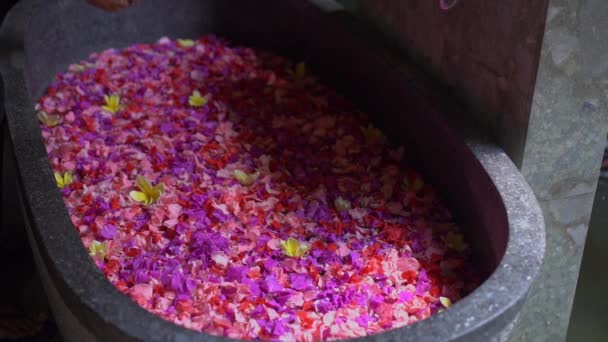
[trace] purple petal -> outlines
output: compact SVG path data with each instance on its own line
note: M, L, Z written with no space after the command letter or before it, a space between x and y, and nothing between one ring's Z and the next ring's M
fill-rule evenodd
M105 224L100 233L101 237L105 238L106 239L112 239L115 235L117 231L117 229L114 225L110 224Z

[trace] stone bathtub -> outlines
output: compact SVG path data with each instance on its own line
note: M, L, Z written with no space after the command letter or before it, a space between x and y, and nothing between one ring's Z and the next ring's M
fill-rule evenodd
M503 151L462 121L468 117L459 104L443 94L443 90L419 71L394 57L372 34L362 29L354 20L326 1L272 0L257 3L233 0L175 0L147 0L132 8L113 14L103 12L86 4L84 0L22 0L9 14L0 32L0 44L6 47L0 61L0 68L5 86L4 95L9 136L18 177L19 197L27 224L27 233L48 298L65 340L224 341L228 339L190 331L150 314L113 287L90 259L68 216L49 164L34 110L34 100L41 95L56 73L93 52L111 47L124 47L137 42L152 42L164 35L172 37L196 37L206 33L217 33L238 43L265 48L307 62L318 74L367 112L390 139L404 144L411 159L437 189L463 229L486 280L475 291L448 310L423 321L362 339L372 341L486 341L500 339L519 311L540 268L545 242L543 218L535 197L520 173Z

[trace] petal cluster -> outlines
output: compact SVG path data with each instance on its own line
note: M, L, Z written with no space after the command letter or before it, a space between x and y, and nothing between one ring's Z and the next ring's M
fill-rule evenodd
M231 338L294 341L313 341L364 336L410 324L447 308L474 289L480 280L472 263L470 249L448 211L442 204L431 185L407 163L407 147L392 146L354 105L315 78L302 62L294 67L288 59L252 48L235 46L213 35L194 40L171 40L163 37L156 43L102 51L60 73L36 105L48 157L73 225L99 268L117 288L153 314L188 328Z

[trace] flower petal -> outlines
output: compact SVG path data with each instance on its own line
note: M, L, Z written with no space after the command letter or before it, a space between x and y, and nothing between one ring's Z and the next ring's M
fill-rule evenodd
M440 297L440 301L443 306L447 308L451 307L452 305L452 301L447 297Z
M60 174L56 172L54 174L56 182L59 188L63 188L64 186L63 176Z
M294 69L294 75L297 80L300 80L304 78L306 74L306 64L303 62L297 63Z
M233 176L243 185L247 186L253 184L258 178L260 174L258 170L254 174L249 174L240 170L236 169L233 172Z
M285 255L292 257L300 257L307 253L310 248L309 246L300 243L297 239L291 237L286 241L281 241L281 246Z
M129 194L131 198L137 202L147 204L149 204L149 200L150 201L148 197L144 192L136 191L131 191Z
M177 39L178 45L180 45L182 47L187 47L185 48L191 47L195 45L195 41L191 39Z
M138 175L136 179L136 183L139 188L147 195L148 195L153 192L153 188L151 184L145 177Z
M334 204L335 208L340 212L346 211L351 209L351 205L350 201L346 200L341 197L339 197L335 199Z

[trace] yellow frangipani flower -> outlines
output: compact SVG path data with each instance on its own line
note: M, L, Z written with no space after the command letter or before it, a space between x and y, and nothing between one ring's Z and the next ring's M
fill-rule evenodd
M105 259L106 256L108 252L108 245L107 241L101 242L100 242L96 240L92 241L89 247L89 254L93 257L101 260Z
M407 191L419 192L424 186L424 182L420 177L416 177L411 183L407 176L405 178L404 176L401 186L402 190Z
M295 65L294 72L294 78L297 80L302 80L306 75L306 65L304 62L300 62Z
M281 246L284 254L290 257L300 257L307 253L310 248L308 245L301 243L296 239L291 236L287 241L281 240Z
M340 212L346 211L351 209L351 205L350 201L347 200L342 198L343 197L339 197L335 199L334 203L334 207Z
M382 132L377 128L375 128L371 123L366 127L361 127L361 130L366 140L369 145L373 145L380 144L384 142L385 138Z
M190 106L195 107L201 107L207 104L208 103L208 99L206 97L202 96L200 92L196 89L189 97L188 101Z
M289 68L286 70L289 76L293 78L296 81L300 81L304 79L306 75L307 71L307 68L305 62L301 62L296 64L293 68Z
M59 188L61 189L67 186L73 182L73 176L71 171L66 171L63 175L59 173L56 172L54 173L55 179Z
M80 72L84 71L90 68L95 66L94 64L87 62L83 62L81 63L73 64L69 67L71 71Z
M103 109L112 113L115 113L119 111L121 107L120 102L120 96L115 94L109 96L108 95L104 95L105 106L102 106Z
M442 305L446 308L448 308L452 306L452 301L447 297L441 297L439 298Z
M154 186L145 178L141 176L137 176L136 183L138 187L141 191L130 191L130 197L137 202L147 205L155 204L163 193L164 191L164 184L162 183Z
M451 249L456 250L454 251L460 252L466 249L468 246L464 241L463 235L462 234L458 234L450 231L448 233L444 239L445 244Z
M38 120L42 123L48 127L52 127L56 126L60 123L60 119L61 119L59 115L50 115L43 111L39 111L37 115Z
M190 39L177 39L178 45L182 47L187 48L194 46L196 43L194 40Z
M233 172L233 177L239 181L241 185L248 186L254 183L258 178L260 174L259 171L254 172L256 173L249 174L241 170L237 169L236 168Z

